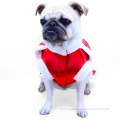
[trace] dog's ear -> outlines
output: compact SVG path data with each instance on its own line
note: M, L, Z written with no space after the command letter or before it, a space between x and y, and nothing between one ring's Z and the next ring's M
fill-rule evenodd
M72 3L70 4L72 8L78 12L80 16L83 14L87 15L88 13L88 8L83 5L76 3Z
M45 7L45 5L44 4L40 4L37 8L35 14L36 16L38 12L40 15L41 13Z

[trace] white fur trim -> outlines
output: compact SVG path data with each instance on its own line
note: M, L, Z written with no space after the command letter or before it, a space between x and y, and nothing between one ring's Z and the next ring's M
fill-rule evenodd
M94 63L93 65L91 61L87 61L81 69L74 78L77 82L79 82L83 80L88 76L91 71L92 73L92 71L94 67Z
M45 79L49 80L53 80L54 79L48 70L47 66L45 64L42 59L38 59L35 63L36 66L39 72L41 73L40 78L44 76Z
M51 43L45 40L44 41L44 42L47 46L49 50L53 52L61 55L66 56L66 55L74 52L80 48L80 44L81 44L83 39L81 38L77 39L78 38L73 39L72 41L68 41L64 42L63 46L59 46L55 45L55 46L51 44Z
M42 53L41 50L43 50L47 48L46 44L44 47L44 45L40 45L36 48L35 53L35 55L37 59L41 58Z

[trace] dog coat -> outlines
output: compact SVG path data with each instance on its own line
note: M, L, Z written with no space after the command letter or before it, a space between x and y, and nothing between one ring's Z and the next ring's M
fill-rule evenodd
M67 49L66 51L66 55L61 55L60 53L56 53L53 51L51 51L42 41L39 45L39 47L36 51L36 57L38 58L37 62L37 66L40 72L40 76L42 76L46 77L46 79L50 80L54 80L59 86L63 86L66 87L66 86L71 84L77 81L81 81L87 77L90 78L93 76L95 76L96 71L94 69L94 65L91 54L91 49L88 43L83 39L82 42L81 46L76 50L72 52L68 53Z

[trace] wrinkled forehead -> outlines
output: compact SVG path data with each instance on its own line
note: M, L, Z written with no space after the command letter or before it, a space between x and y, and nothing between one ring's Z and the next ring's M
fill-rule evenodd
M47 5L43 11L41 15L41 19L49 20L54 18L59 20L61 17L65 18L69 18L71 21L73 19L72 14L75 14L72 12L75 12L71 10L70 6L64 5Z

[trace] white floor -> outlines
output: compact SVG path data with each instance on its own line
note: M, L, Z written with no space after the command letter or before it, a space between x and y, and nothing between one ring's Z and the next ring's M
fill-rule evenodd
M39 42L40 29L39 22L39 16L34 17L35 8L39 0L33 1L23 0L19 1L11 0L12 1L5 0L0 2L0 120L9 120L7 119L16 120L26 119L33 120L42 120L40 119L48 120L48 119L52 120L81 119L76 114L76 90L70 89L64 91L55 89L54 94L53 102L53 106L50 114L45 116L39 115L39 110L45 102L46 96L46 92L40 94L37 89L39 85L40 81L38 78L39 73L36 69L34 65L35 58L34 55L34 50ZM82 21L84 37L90 44L95 57L97 70L99 73L99 77L95 80L91 80L91 95L87 96L85 94L85 103L88 110L88 116L86 119L98 120L105 119L120 119L119 113L120 102L120 89L119 85L120 83L119 77L120 71L120 59L119 55L120 47L120 22L119 4L117 0L113 2L109 0L103 1L104 0L98 1L93 0L89 1L88 0L84 2L86 6L89 6L90 11L87 17L83 17Z

